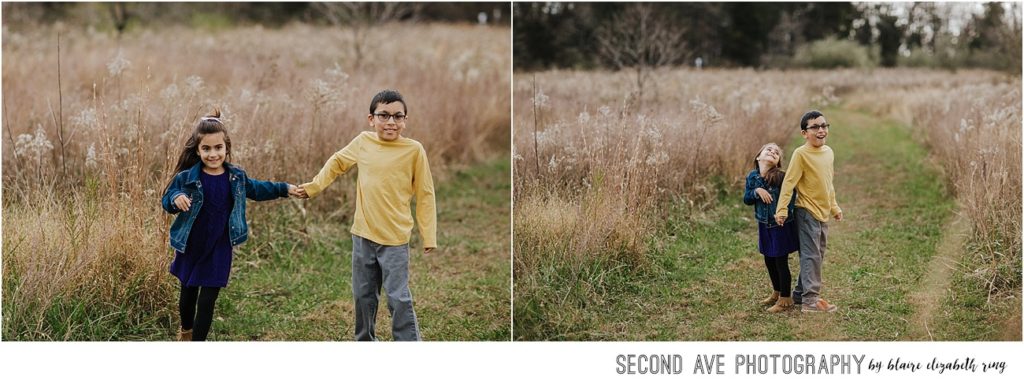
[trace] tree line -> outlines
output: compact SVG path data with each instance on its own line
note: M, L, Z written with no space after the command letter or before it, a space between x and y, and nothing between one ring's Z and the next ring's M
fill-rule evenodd
M645 65L775 68L802 67L872 67L921 66L947 68L982 67L1021 73L1021 3L857 3L843 2L811 3L513 3L514 29L514 64L517 69L536 70L551 68L618 68ZM633 51L632 59L623 60L624 51ZM621 45L618 49L609 46L610 40Z
M223 27L237 25L262 25L268 27L279 27L293 22L330 25L351 22L360 22L358 18L374 21L407 21L485 23L510 25L509 3L477 2L451 3L396 2L360 3L274 2L244 3L240 2L214 3L197 2L183 3L148 2L94 3L15 3L3 2L3 25L31 25L61 23L85 26L122 33L127 29L169 25L188 25L200 27Z

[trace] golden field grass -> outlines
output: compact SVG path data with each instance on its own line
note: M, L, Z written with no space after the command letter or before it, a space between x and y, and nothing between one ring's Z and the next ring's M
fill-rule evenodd
M528 273L536 260L547 258L544 253L561 249L570 255L591 255L599 258L611 251L639 266L643 264L644 234L656 226L651 212L662 202L678 199L681 204L703 204L716 192L713 184L725 176L742 172L756 151L764 142L784 142L791 132L792 118L784 112L802 109L800 102L810 97L808 89L788 86L785 78L756 76L754 71L677 71L658 74L656 89L646 91L648 100L641 111L632 95L622 92L631 88L628 74L555 71L533 74L517 75L515 85L515 125L514 173L515 215L517 246L545 248L517 251L515 273ZM562 205L575 224L565 229L563 223L536 223L532 211L558 211L551 205ZM548 236L553 230L570 231L566 236ZM752 81L732 81L746 74ZM535 238L552 239L535 243L524 239Z
M398 89L407 100L409 120L404 135L424 143L438 188L458 174L507 155L509 144L509 28L464 25L396 24L374 27L367 36L365 55L359 61L347 56L350 34L345 30L295 24L279 29L244 27L211 31L173 27L132 32L118 39L107 33L58 27L9 28L5 23L3 47L3 339L96 339L159 338L176 327L176 281L165 272L171 258L166 235L172 216L162 212L158 203L178 153L197 118L218 106L233 140L232 162L243 166L254 178L298 183L310 180L328 157L365 129L370 98L381 89ZM296 238L317 244L321 226L349 227L353 208L354 176L340 178L325 197L308 201L253 204L248 213L253 237ZM483 264L505 267L480 269L496 280L507 282L507 228L486 226L485 237L501 247L469 247L459 239L453 252L481 252ZM483 334L500 338L509 321L507 310L472 316L476 329L445 333L434 338L463 339ZM507 289L483 298L508 307ZM241 249L243 255L289 251L271 248ZM465 194L463 206L487 194ZM57 34L60 38L60 86L58 90ZM503 188L491 182L470 188Z

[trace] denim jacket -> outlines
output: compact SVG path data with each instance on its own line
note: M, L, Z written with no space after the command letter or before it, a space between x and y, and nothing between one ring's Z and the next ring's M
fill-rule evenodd
M203 191L200 179L201 168L204 163L200 162L188 170L179 172L174 178L162 199L162 205L164 210L172 214L178 214L170 228L170 246L180 252L184 253L192 225L198 215L203 203ZM229 220L229 236L231 245L235 246L247 240L248 234L248 228L245 216L246 198L258 201L268 200L288 196L288 183L263 181L248 178L244 170L228 163L223 164L229 174L230 186L234 200ZM183 212L172 202L179 194L183 194L191 199L191 205L189 211Z
M754 205L755 215L756 220L761 223L769 224L769 227L777 225L774 217L776 210L778 201L781 191L781 186L777 187L771 186L760 174L759 169L754 169L748 175L746 179L746 186L743 200L746 205ZM772 198L772 204L765 204L755 191L758 188L762 188L768 191ZM789 212L793 212L796 199L796 192L795 190L793 196L788 205ZM794 215L790 215L786 221L787 223L793 220Z

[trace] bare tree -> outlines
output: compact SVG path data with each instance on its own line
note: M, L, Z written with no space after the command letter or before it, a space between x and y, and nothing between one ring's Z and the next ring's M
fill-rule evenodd
M618 69L631 68L635 73L637 109L642 109L644 89L653 69L676 63L685 56L686 44L683 34L683 29L657 13L655 5L650 3L632 3L627 5L624 11L599 27L596 33L601 55Z
M109 9L111 18L117 31L117 36L120 37L126 28L131 15L127 7L127 3L122 2L108 3L108 9Z
M1009 21L1003 31L1002 40L1005 48L1006 56L1011 64L1008 68L1015 73L1020 73L1022 66L1022 27L1021 23L1022 13L1021 3L1006 3Z
M328 22L337 27L347 27L350 33L352 53L355 67L360 67L365 53L368 32L371 26L381 23L415 17L423 7L423 3L373 2L347 3L325 2L312 3L313 9L323 15Z

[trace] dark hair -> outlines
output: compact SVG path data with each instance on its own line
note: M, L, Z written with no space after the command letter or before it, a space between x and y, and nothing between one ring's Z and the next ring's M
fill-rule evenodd
M178 158L177 163L165 190L169 187L175 175L182 171L190 169L201 160L198 154L198 146L204 135L219 133L223 133L226 149L226 157L225 162L230 162L231 152L231 141L224 125L220 119L221 114L219 108L215 108L212 112L201 118L197 123L192 133L186 142Z
M407 106L399 92L394 90L383 90L376 94L371 101L371 104L369 110L371 115L375 112L378 104L389 104L395 102L401 102L403 105L403 113L408 114L407 110Z
M775 143L767 143L761 147L755 155L753 160L754 170L759 169L759 164L757 159L761 152L769 145L773 145L780 148L779 160L775 167L772 168L767 171L764 177L770 186L777 187L781 186L785 176L785 171L783 171L783 166L784 156L782 150L782 148Z
M807 129L807 124L809 120L817 118L823 116L821 112L816 110L812 110L805 113L801 118L800 124L800 128L802 131Z

